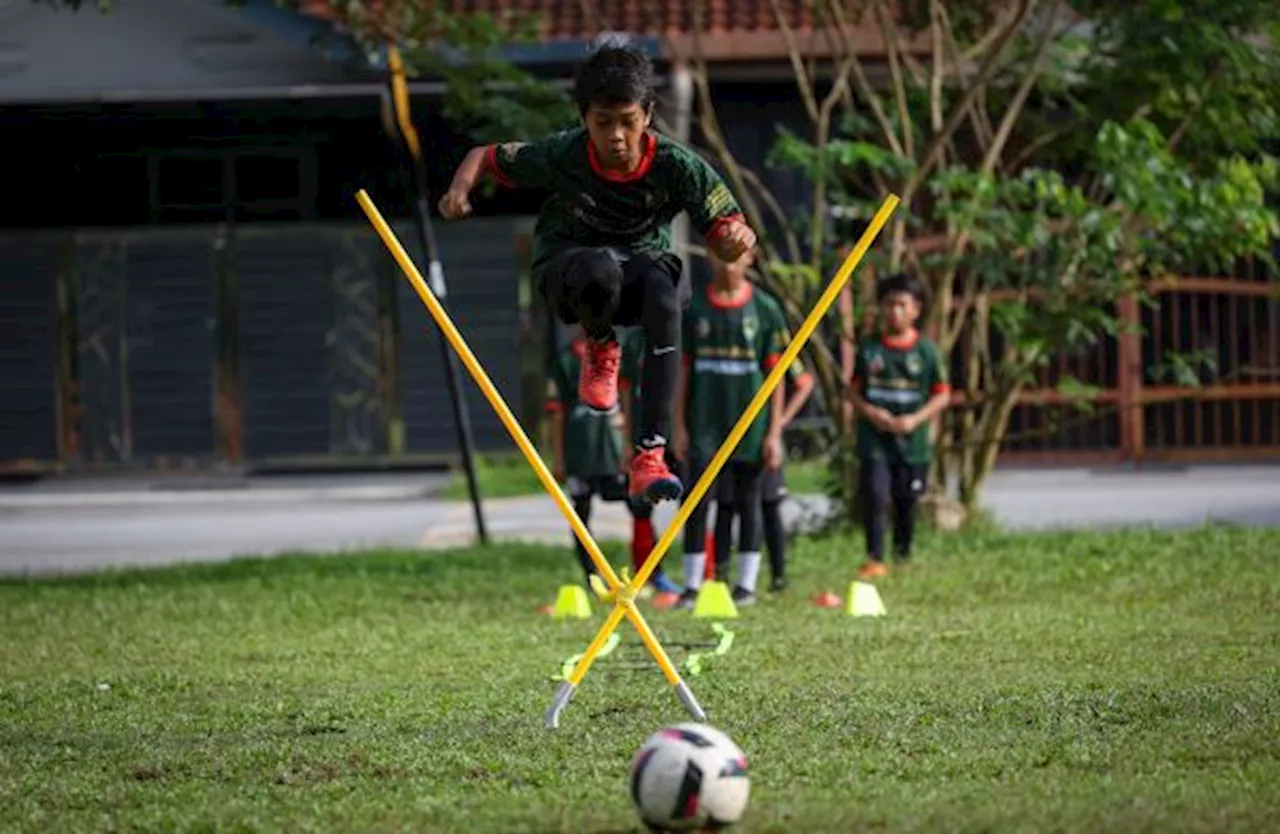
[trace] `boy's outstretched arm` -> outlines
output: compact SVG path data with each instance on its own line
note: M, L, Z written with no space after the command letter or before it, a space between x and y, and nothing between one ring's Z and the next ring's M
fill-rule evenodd
M757 235L745 221L743 211L717 171L690 150L685 158L686 174L684 185L684 202L694 224L706 239L708 248L721 260L732 263L756 246Z
M489 174L501 185L513 188L545 188L551 178L552 161L564 142L562 134L558 134L536 142L510 142L474 147L466 155L456 171L449 187L438 206L443 217L450 220L462 218L471 213L469 196L482 175Z
M460 219L472 213L469 197L486 165L487 149L483 147L475 147L470 150L456 171L449 187L439 203L439 209L443 217L448 220Z

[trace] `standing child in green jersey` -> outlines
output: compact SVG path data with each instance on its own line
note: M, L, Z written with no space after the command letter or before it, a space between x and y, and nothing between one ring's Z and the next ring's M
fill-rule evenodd
M768 555L770 571L770 591L776 594L786 590L786 535L782 517L782 505L787 495L784 459L777 467L764 469L761 484L761 516L764 547ZM716 566L728 565L734 516L740 516L739 502L733 492L733 479L725 479L718 486L715 530ZM783 432L807 402L814 386L814 379L798 357L790 368L781 388L789 390L780 422ZM755 292L762 292L757 286Z
M895 558L900 564L910 561L916 506L925 489L932 455L930 421L947 407L950 395L947 373L936 344L920 335L916 327L924 299L924 288L916 277L898 274L878 281L877 294L880 316L880 335L859 343L850 390L852 401L858 417L856 431L866 541L867 559L858 572L863 581L883 578L888 572L884 562L884 517L892 507Z
M550 416L553 454L553 475L563 484L580 519L589 527L593 496L606 501L622 501L626 499L626 478L623 470L621 428L614 415L600 414L588 408L578 400L576 382L587 346L582 338L578 338L561 348L554 357L548 372L546 408ZM596 570L585 548L575 535L573 543L587 583Z
M754 257L748 253L736 259L711 258L715 276L704 292L695 293L684 319L685 368L677 397L677 454L684 459L691 484L696 482L791 341L779 306L765 294L756 291L745 275ZM764 470L781 465L783 416L786 410L783 387L776 388L769 407L762 409L732 454L720 476L730 481L726 488L733 499L733 512L739 516L739 574L732 596L738 604L754 603L761 556L761 483ZM686 588L677 607L692 607L705 571L706 500L691 512L685 527L684 579ZM717 564L717 580L728 580L729 564Z
M550 195L541 207L534 232L533 276L550 306L565 324L580 323L587 338L577 395L585 406L606 413L617 410L620 349L614 326L641 325L650 354L644 368L644 407L640 419L640 436L629 467L631 496L651 502L679 499L684 487L665 462L680 359L680 315L690 296L678 257L672 252L671 223L678 214L686 211L711 250L731 260L754 247L756 235L743 221L741 209L717 172L692 150L651 129L655 99L653 66L645 54L629 46L603 45L578 67L573 91L583 124L531 143L514 142L475 148L467 153L439 207L446 220L470 214L469 195L483 171L505 186L544 190Z

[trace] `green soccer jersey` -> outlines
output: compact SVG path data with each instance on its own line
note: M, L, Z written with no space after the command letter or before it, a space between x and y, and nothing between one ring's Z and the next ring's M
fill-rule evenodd
M932 394L949 391L946 371L936 344L929 340L915 335L898 341L880 338L866 339L859 344L855 363L853 384L867 402L896 416L914 413L924 406ZM859 453L864 457L879 458L911 465L928 465L932 454L930 427L925 423L907 435L898 435L881 431L863 416L858 417L856 435Z
M575 340L557 353L548 374L546 405L549 410L561 411L564 415L564 430L563 441L566 475L583 479L617 475L622 471L621 456L621 433L613 415L603 415L588 408L577 400L578 379L584 345L581 340Z
M688 428L690 457L705 462L712 458L739 419L790 341L790 335L777 302L746 283L735 299L727 300L714 296L711 287L695 292L683 321L683 345L689 378L686 402L686 424ZM759 413L734 451L731 461L760 462L769 423L770 408L766 405Z
M585 127L578 126L531 143L511 142L488 147L486 168L500 184L510 187L537 189L550 193L540 210L534 231L533 274L537 279L550 256L565 248L579 246L613 247L628 252L669 252L672 245L671 223L680 212L687 211L695 228L709 238L723 222L743 216L741 209L717 172L691 149L657 132L648 133L646 150L637 171L622 175L602 168Z

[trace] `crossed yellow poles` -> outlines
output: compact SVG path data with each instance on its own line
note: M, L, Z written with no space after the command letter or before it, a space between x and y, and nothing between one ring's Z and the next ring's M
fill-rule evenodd
M563 709L624 616L632 622L644 644L693 719L705 722L706 714L668 656L634 602L636 597L660 562L758 414L768 400L900 202L896 194L888 196L807 317L693 488L688 492L676 514L638 572L625 585L618 577L485 371L366 191L362 189L355 196L370 222L448 340L570 526L608 587L608 598L615 604L579 661L558 688L545 716L547 727L556 728Z

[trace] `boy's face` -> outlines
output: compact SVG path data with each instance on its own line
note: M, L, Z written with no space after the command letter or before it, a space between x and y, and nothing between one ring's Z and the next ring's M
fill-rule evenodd
M584 117L584 122L598 156L607 168L626 171L634 170L640 163L643 152L643 138L651 122L651 112L638 102L610 106L595 104L590 105Z
M912 294L904 292L895 292L887 295L880 301L880 309L884 328L890 333L895 334L904 333L914 326L920 314L920 304Z

